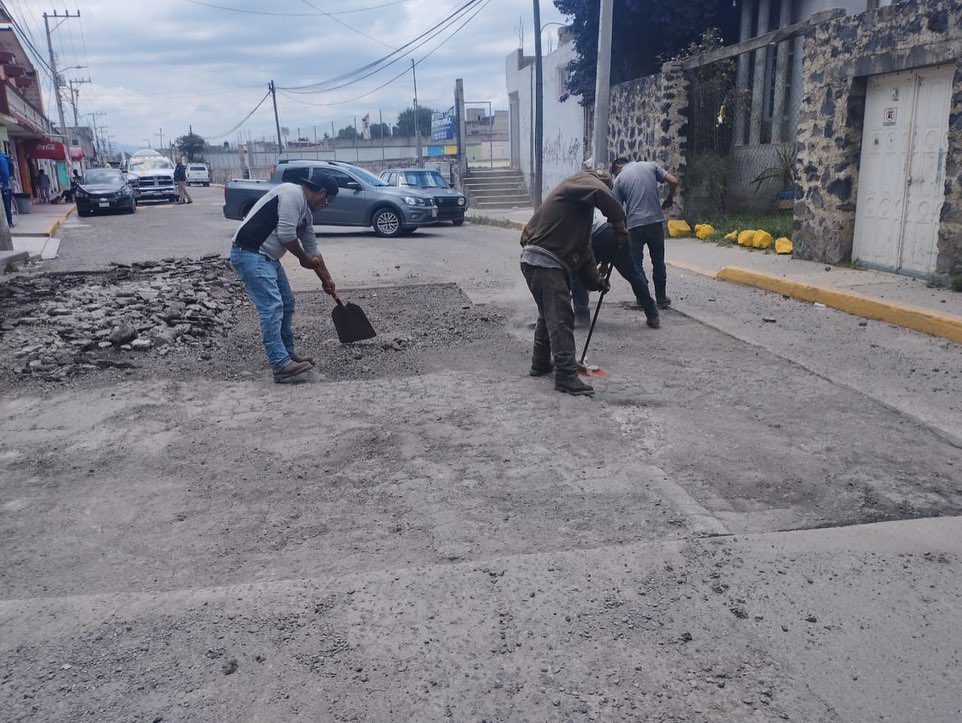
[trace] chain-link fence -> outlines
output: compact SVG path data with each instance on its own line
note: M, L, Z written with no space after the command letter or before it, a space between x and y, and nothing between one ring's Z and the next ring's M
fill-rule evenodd
M771 210L779 206L788 207L794 185L795 163L795 132L801 100L800 41L793 39L778 44L691 68L688 72L688 126L686 150L686 209L698 212L753 210Z

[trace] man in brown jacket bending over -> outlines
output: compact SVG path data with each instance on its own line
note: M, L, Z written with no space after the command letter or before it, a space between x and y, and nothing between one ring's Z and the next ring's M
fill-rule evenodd
M574 312L571 303L567 275L577 275L589 290L608 291L608 282L600 276L590 243L593 212L597 207L610 222L620 245L629 242L624 209L612 192L612 176L603 170L581 172L571 176L553 189L528 222L522 234L521 270L538 307L539 315L534 337L531 376L542 376L555 370L555 390L575 395L593 395L593 388L578 378L574 334Z

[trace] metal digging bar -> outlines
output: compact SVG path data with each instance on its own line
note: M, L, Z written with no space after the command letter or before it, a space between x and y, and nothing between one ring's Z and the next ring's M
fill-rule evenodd
M590 370L585 364L586 355L600 311L606 291L602 291L598 301L580 359L577 364L578 373L587 376L604 376L604 374L599 374ZM612 273L613 265L609 263L604 278L607 283Z

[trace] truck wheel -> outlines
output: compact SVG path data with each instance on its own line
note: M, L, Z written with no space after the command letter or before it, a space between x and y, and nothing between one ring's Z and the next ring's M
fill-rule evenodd
M457 227L463 225L464 223L464 219L462 218L460 219L456 219L452 221L452 224Z
M403 231L401 215L398 211L391 207L383 207L375 211L372 218L372 224L375 231L378 236L391 238L400 236Z

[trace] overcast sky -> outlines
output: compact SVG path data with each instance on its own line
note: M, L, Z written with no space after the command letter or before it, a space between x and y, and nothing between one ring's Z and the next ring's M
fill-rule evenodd
M189 125L212 142L236 139L237 133L217 138L240 122L265 94L271 78L282 88L326 80L368 64L415 38L466 1L459 0L206 0L202 3L182 0L4 0L15 16L30 29L35 45L45 51L43 11L80 9L81 19L64 22L53 34L59 66L88 65L86 69L65 71L64 78L90 78L92 83L79 86L79 113L100 112L116 143L133 146L158 145L160 128L166 139L186 133ZM507 108L504 72L504 57L519 45L518 28L523 21L526 52L533 52L532 3L527 0L490 0L466 26L418 65L418 101L439 109L452 106L455 78L463 77L467 101L492 101L496 108ZM369 112L374 123L381 108L386 122L394 122L397 111L410 104L414 94L410 73L384 88L357 100L402 71L410 62L406 57L384 71L337 91L312 95L277 95L282 125L309 137L330 130L332 120L338 129ZM269 99L242 128L256 137L275 135ZM542 0L542 24L563 19L550 0ZM412 53L418 62L461 22ZM544 29L544 44L556 43L557 25ZM48 92L46 113L55 120L57 111ZM306 104L342 103L327 107ZM318 11L339 14L328 17Z

